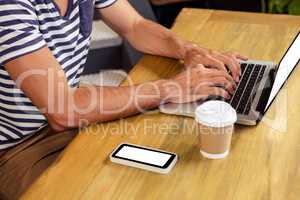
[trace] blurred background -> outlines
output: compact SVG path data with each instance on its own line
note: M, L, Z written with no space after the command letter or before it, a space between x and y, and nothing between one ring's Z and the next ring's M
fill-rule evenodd
M199 8L218 9L227 10L243 11L254 12L261 12L283 14L289 14L300 15L300 0L151 0L152 7L159 22L167 27L171 26L175 18L178 14L182 8L186 7Z

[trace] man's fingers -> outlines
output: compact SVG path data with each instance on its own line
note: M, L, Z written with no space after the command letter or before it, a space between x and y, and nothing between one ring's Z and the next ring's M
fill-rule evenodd
M217 86L221 87L225 89L231 94L233 94L236 88L236 84L235 86L232 82L228 81L225 77L215 77L210 79L211 84L209 85L213 86Z
M248 57L240 54L236 52L228 52L224 54L229 55L236 57L234 58L238 59L243 60L245 61L248 60Z
M236 82L240 81L239 80L239 78L241 74L240 64L239 64L238 60L232 57L228 56L224 56L224 61L226 65L227 67L228 65L229 70L230 70L233 77Z
M237 83L239 81L239 77L241 74L240 65L238 61L234 58L230 56L219 54L220 55L215 55L218 59L222 60L223 64L224 62L225 64L230 71L232 76Z
M224 76L214 76L212 77L207 77L202 79L201 82L198 83L194 82L192 86L191 85L193 95L194 94L198 94L203 93L203 88L214 86L217 87L221 87L225 89L231 94L233 94L236 88L236 83L229 80Z
M206 56L203 61L203 63L205 66L209 66L210 67L215 68L222 71L227 72L227 70L225 64L221 61L211 56Z
M232 77L226 72L221 71L213 69L212 70L211 68L207 74L208 77L225 77L225 78L236 86L236 84Z
M226 99L230 99L231 97L231 96L225 89L218 87L210 87L207 89L207 93L209 97L211 95L215 96L219 96L222 97Z
M203 94L209 96L207 95L212 95L206 91L207 88L210 89L213 87L220 88L226 91L229 91L226 93L230 93L229 96L234 93L235 89L236 88L234 84L229 81L224 77L215 77L211 78L208 78L201 81L202 82L198 84L194 84L191 88L191 91L190 91L192 95L196 95Z
M245 56L237 53L232 54L238 59L245 61L248 60L248 57Z

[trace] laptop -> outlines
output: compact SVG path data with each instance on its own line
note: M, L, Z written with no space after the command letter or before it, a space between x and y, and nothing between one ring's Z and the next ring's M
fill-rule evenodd
M236 110L238 119L236 123L244 125L255 125L259 123L264 115L265 114L282 87L298 64L300 59L300 32L299 32L277 66L274 62L253 60L241 61L241 65L242 75L235 91L230 100L226 100ZM162 113L194 117L194 112L197 106L206 101L214 99L221 99L218 97L211 96L206 99L197 102L181 104L170 103L161 105L159 108Z

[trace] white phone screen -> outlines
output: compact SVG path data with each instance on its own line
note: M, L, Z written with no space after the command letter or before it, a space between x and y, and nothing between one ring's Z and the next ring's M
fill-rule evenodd
M123 146L115 155L118 157L132 160L150 164L155 165L162 167L165 165L172 155L167 153L159 152L153 150L149 150L141 148L128 146Z

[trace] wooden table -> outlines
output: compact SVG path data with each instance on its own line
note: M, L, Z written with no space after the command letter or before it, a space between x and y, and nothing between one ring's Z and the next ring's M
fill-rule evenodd
M210 160L202 158L197 147L197 137L193 119L161 114L156 110L125 119L103 124L94 125L82 131L64 152L62 156L25 194L24 199L123 199L127 200L136 199L178 199L182 200L201 199L207 200L214 199L230 200L261 199L286 199L291 200L300 198L300 99L300 68L297 68L260 125L253 127L246 127L238 126L234 135L231 153L225 160ZM216 49L237 51L252 58L279 61L291 41L300 28L300 17L246 13L191 9L183 9L172 30L182 37L193 41L203 46ZM115 147L122 142L128 142L157 148L178 153L179 161L173 170L168 175L162 175L122 166L114 164L109 161L108 156ZM139 64L131 71L130 76L136 83L168 77L180 71L180 63L174 60L146 55Z

